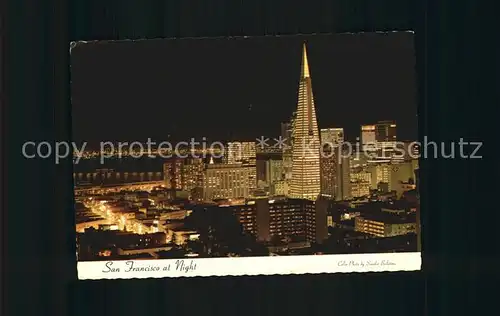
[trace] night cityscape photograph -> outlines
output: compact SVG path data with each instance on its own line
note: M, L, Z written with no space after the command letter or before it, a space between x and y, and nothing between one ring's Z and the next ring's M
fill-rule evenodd
M420 252L419 149L416 145L418 129L414 36L412 32L374 33L198 39L160 39L129 41L94 41L73 43L71 51L71 89L73 139L78 146L74 153L74 179L77 256L78 262L153 259L183 259L188 261L207 258L307 256Z

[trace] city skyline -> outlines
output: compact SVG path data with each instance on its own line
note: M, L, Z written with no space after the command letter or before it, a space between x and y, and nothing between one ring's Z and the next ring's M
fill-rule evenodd
M411 154L418 149L410 146L400 152L396 141L406 139L412 115L411 107L405 107L405 116L398 109L411 101L413 88L395 89L384 80L372 81L383 75L362 63L363 76L359 76L348 61L343 83L354 88L337 101L329 98L339 92L337 82L329 82L334 64L328 62L331 51L319 49L328 44L324 37L300 37L274 40L258 47L270 38L220 40L226 45L224 53L218 52L219 44L212 46L202 40L176 41L178 52L182 45L197 47L203 60L180 61L171 59L170 84L159 99L141 91L162 91L163 82L156 80L157 86L144 88L137 82L150 80L137 75L132 68L119 68L115 73L129 78L128 100L108 97L112 94L106 85L90 85L79 91L80 77L75 75L73 100L76 109L83 96L105 91L100 107L86 116L75 116L76 122L87 129L75 127L75 135L86 131L101 132L101 141L109 143L104 155L86 155L87 167L74 169L77 255L80 262L103 261L106 267L99 273L120 272L111 267L120 262L140 267L140 259L160 259L146 270L170 271L169 259L178 259L175 270L196 271L199 260L208 258L265 257L276 264L274 257L299 256L317 260L318 255L384 254L393 257L394 253L413 253L418 264L419 215L418 160ZM129 153L122 157L109 142L113 133L120 135L118 149L126 143L141 145L140 137L167 145L154 152ZM390 33L367 37L363 34L355 39L376 48L387 44ZM268 102L263 113L258 102L245 109L229 107L236 102L257 96ZM365 155L346 155L351 138L358 139ZM148 102L158 101L154 108L139 104L138 94ZM228 59L228 55L239 52L247 54L248 59ZM141 41L124 55L129 55L144 49ZM202 141L201 149L191 150L195 140ZM156 159L131 161L145 154ZM187 107L197 101L204 101L205 106ZM96 71L96 82L108 76ZM95 43L108 48L121 43ZM178 133L172 137L148 133ZM405 71L413 76L412 67L406 65ZM385 96L378 99L371 89ZM104 158L116 157L104 165ZM404 102L396 96L405 93ZM189 74L196 69L199 75ZM349 113L357 114L348 120Z
M398 122L398 135L402 139L416 139L416 127L415 80L413 71L405 71L413 68L413 37L411 33L380 34L286 37L272 41L268 38L213 40L195 40L191 42L161 40L134 42L129 51L123 42L86 44L81 46L85 53L78 53L80 46L72 51L72 90L74 140L96 142L106 140L117 141L154 139L160 141L169 140L169 135L175 140L206 137L222 141L254 139L259 136L278 137L280 123L288 121L296 106L298 69L292 66L300 56L292 45L307 43L313 77L319 128L344 127L346 139L353 141L360 136L360 126L388 119ZM199 57L191 64L176 65L170 57L193 48L198 45L203 48L204 53L193 54ZM179 88L181 84L194 91L179 98ZM236 60L234 56L247 57L242 64L235 67ZM148 61L140 58L154 49L154 53ZM221 66L202 63L211 58ZM197 106L203 102L194 102L204 97L208 106ZM259 121L259 132L252 126L255 121ZM165 54L165 60L158 58L159 53ZM361 93L351 93L356 86ZM93 76L98 67L100 76ZM188 76L197 70L200 75ZM141 111L137 111L135 104L140 104ZM169 100L181 105L171 106ZM127 63L125 56L133 56ZM172 68L176 69L169 72L161 71ZM125 88L135 84L135 89Z

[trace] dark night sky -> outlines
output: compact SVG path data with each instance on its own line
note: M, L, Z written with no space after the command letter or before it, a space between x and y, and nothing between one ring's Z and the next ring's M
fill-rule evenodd
M72 52L72 107L74 137L75 141L146 141L148 137L156 141L165 141L169 133L174 139L189 141L190 137L206 137L213 140L242 139L253 139L260 136L277 137L280 131L280 122L288 120L296 107L302 43L306 39L316 108L320 127L344 127L347 138L352 140L359 136L359 125L392 118L398 122L398 139L413 139L417 137L417 118L415 64L413 33L378 33L221 39L199 39L96 42L78 45Z

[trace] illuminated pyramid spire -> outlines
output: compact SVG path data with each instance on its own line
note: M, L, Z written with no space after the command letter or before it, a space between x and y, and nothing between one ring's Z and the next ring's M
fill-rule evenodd
M302 61L301 74L301 78L303 78L310 77L308 61L307 56L306 45L305 41L303 45Z
M294 127L292 132L294 143L292 151L292 176L289 195L294 198L308 199L315 200L320 193L320 141L315 110L311 81L305 42L303 46L300 83L299 84L297 112Z

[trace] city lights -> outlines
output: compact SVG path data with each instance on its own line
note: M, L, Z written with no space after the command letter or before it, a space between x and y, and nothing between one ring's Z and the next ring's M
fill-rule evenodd
M172 116L151 112L149 117L163 116L166 125L154 125L168 141L158 142L148 137L146 142L101 141L97 149L73 148L79 162L74 165L76 228L78 239L78 260L82 262L105 261L106 273L118 272L119 261L135 272L149 273L178 270L187 273L209 266L197 263L207 259L228 258L235 260L242 258L267 258L288 264L288 257L296 264L302 260L296 258L367 253L407 253L419 251L420 227L419 166L417 152L423 152L424 147L404 138L407 125L398 112L378 110L373 104L335 103L328 102L328 88L325 84L333 75L312 42L299 41L291 45L295 57L284 65L296 73L295 88L285 85L265 102L254 102L251 87L243 86L248 95L240 99L221 83L220 91L208 90L204 109L193 110L187 121L172 112ZM248 115L235 115L228 118L203 114L225 98L248 110ZM263 114L281 99L288 100L289 107L281 111L279 121L272 117L251 117L254 112ZM347 122L341 112L349 106L374 107L373 113L354 113L355 122ZM138 135L143 126L139 119L121 123ZM207 136L214 130L227 128L227 136L220 139L199 136L205 131ZM268 120L281 135L266 135ZM243 137L234 130L246 127L251 130L250 137ZM177 261L159 268L163 259ZM341 269L344 264L334 263L335 269ZM157 265L147 261L159 259ZM217 95L218 100L210 99L212 94ZM247 264L248 270L257 264Z

